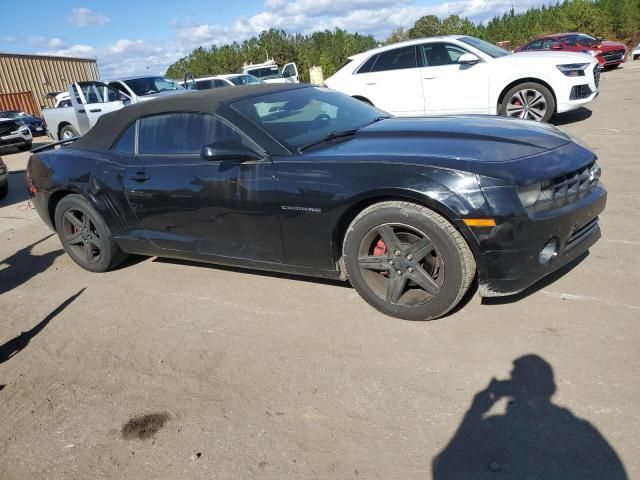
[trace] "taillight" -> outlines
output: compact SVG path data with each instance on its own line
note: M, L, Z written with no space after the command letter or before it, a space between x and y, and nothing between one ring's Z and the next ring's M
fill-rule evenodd
M28 169L27 168L26 175L26 182L29 193L33 194L37 193L37 189L34 185L30 176Z

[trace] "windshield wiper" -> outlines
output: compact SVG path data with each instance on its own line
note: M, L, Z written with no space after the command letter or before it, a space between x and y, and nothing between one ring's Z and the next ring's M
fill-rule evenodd
M357 128L341 131L337 131L331 132L324 137L320 139L302 145L298 147L297 151L300 153L309 148L332 140L336 139L355 135L359 130L374 123L378 122L385 119L390 118L389 116L380 116L375 118L370 122L364 125Z
M341 131L337 131L331 132L322 138L299 146L296 150L300 153L309 148L335 139L351 136L355 135L359 129L353 129Z

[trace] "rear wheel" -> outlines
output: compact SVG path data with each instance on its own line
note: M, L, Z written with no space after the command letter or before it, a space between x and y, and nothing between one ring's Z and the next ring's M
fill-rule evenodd
M114 267L120 263L127 257L115 243L105 222L90 204L80 195L72 194L63 198L57 205L55 213L55 222L58 235L65 250L74 261L84 269L94 272L104 272Z
M544 122L548 122L555 111L556 106L554 98L551 92L544 86L538 83L532 82L527 82L516 85L506 93L499 107L499 115Z
M60 131L59 138L60 136L60 140L65 140L79 136L79 134L72 125L65 125Z
M411 320L427 320L441 317L457 305L467 291L475 274L475 262L468 246L461 234L443 217L429 209L413 203L398 201L380 202L367 208L357 216L351 224L345 237L343 249L343 260L349 280L364 300L383 313L396 317Z

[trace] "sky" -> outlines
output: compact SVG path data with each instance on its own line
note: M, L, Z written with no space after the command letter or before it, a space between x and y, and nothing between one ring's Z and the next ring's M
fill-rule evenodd
M199 46L221 45L234 41L240 42L269 28L283 29L290 33L308 33L318 30L342 28L352 32L371 34L382 41L397 27L410 27L421 16L431 14L441 17L457 14L475 21L485 21L514 7L517 12L542 4L545 0L455 0L443 3L432 0L242 0L238 1L198 0L138 0L101 2L64 0L22 3L9 0L0 0L0 52L57 55L96 58L102 79L141 74L164 74L169 65Z

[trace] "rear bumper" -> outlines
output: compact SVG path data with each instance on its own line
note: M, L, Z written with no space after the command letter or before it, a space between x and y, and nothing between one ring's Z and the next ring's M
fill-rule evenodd
M600 185L591 194L576 202L555 211L536 214L499 224L483 243L483 267L479 273L479 293L484 297L509 295L519 293L543 278L579 257L598 241L601 235L598 218L606 206L607 191ZM539 259L542 248L552 239L556 239L558 243L557 255L544 266Z

